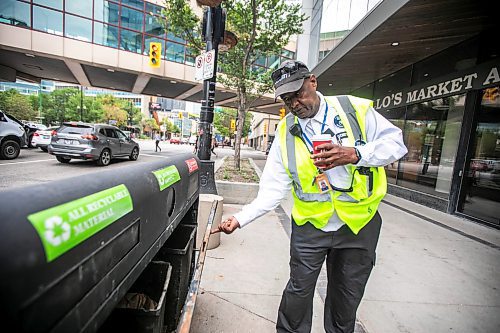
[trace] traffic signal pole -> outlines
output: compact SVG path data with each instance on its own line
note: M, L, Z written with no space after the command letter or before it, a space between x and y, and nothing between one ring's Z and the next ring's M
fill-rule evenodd
M215 162L210 160L211 156L212 126L214 115L214 107L216 80L218 53L218 47L221 37L224 33L223 20L223 11L220 5L216 7L208 7L205 19L205 31L206 51L215 50L214 65L214 72L212 78L204 80L203 85L203 97L200 115L199 128L200 137L198 141L199 145L197 155L201 161L200 172L200 193L211 194L218 194L215 183L214 166Z

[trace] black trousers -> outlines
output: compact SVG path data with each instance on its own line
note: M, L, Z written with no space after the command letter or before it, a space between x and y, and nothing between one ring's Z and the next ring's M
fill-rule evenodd
M311 332L313 301L315 286L324 261L327 260L327 269L328 283L324 309L324 327L326 333L352 333L354 329L357 309L364 293L365 287L375 261L375 251L379 236L382 221L378 211L370 222L356 235L345 225L335 232L323 232L309 223L299 227L292 219L292 231L290 249L290 278L284 291L279 309L276 328L279 333L289 332L306 333Z

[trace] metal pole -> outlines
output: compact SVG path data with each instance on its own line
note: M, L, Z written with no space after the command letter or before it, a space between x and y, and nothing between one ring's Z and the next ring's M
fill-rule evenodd
M197 154L201 161L200 176L200 193L213 194L217 194L217 190L215 185L214 166L214 162L210 161L211 155L212 126L214 115L214 106L216 79L219 37L214 35L214 27L216 23L214 19L216 11L221 11L220 5L217 7L209 7L207 10L206 27L206 51L215 50L214 65L214 73L212 79L204 80L203 87L203 97L201 110L200 114L199 129L201 133L199 140L199 148Z
M81 84L80 87L81 98L80 105L80 113L81 119L80 119L83 123L83 87Z

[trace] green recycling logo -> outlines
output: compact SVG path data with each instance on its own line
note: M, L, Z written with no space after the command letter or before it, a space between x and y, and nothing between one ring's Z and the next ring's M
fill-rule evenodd
M57 216L53 216L45 220L44 224L45 228L43 235L46 241L47 241L54 246L58 246L69 239L71 234L71 229L69 224L63 221L61 217Z

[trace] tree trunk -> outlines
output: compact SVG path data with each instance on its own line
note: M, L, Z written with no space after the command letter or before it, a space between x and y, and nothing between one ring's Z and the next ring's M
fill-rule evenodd
M242 135L243 131L246 112L247 97L245 87L241 87L238 90L238 96L239 100L238 111L237 120L238 118L237 126L237 130L235 142L235 148L234 163L235 169L240 170L241 143Z

